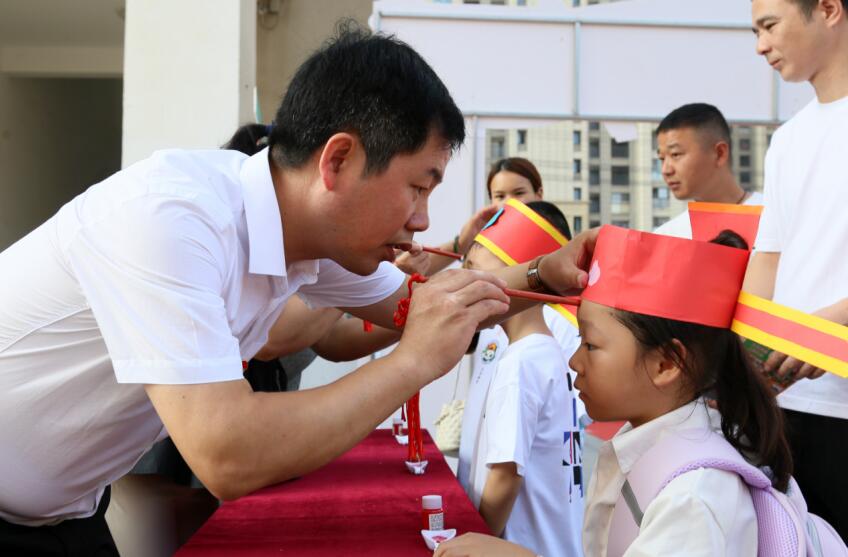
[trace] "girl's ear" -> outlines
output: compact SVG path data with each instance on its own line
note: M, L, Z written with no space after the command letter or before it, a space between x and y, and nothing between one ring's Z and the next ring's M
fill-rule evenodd
M672 339L670 350L676 354L676 357L671 357L668 351L656 350L646 357L646 362L649 376L653 384L660 390L666 390L670 388L677 388L684 377L684 373L679 362L685 362L688 354L686 347L677 339Z

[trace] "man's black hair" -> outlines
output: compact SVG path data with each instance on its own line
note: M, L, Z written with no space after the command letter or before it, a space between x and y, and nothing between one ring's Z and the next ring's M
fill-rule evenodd
M715 106L705 103L694 103L684 105L670 112L660 123L656 130L657 134L668 131L689 128L708 133L713 141L724 141L730 148L731 142L730 127L722 114Z
M374 34L349 20L338 23L336 36L315 53L299 68L291 81L276 115L274 128L269 139L274 163L285 168L300 168L334 134L341 132L356 134L364 146L367 173L382 172L395 155L413 153L423 147L432 131L438 133L453 151L464 142L465 132L464 119L445 86L429 65L409 46L393 37Z

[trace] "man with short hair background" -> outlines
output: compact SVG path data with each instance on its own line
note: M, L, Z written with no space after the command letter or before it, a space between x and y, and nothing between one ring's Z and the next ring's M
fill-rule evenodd
M662 175L671 192L677 199L706 202L754 205L762 204L762 194L755 192L747 192L738 185L732 170L731 144L730 129L723 115L715 106L704 103L695 103L682 106L672 111L661 121L657 129L658 157L662 164ZM688 209L655 229L655 233L685 238L692 238Z

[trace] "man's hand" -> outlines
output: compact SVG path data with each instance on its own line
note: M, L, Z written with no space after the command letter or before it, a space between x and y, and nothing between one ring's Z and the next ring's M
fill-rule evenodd
M427 283L416 286L401 341L393 354L411 359L425 375L420 379L427 383L439 377L451 369L463 355L473 335L483 320L506 312L509 308L509 299L503 291L504 282L490 274L476 271L458 269L444 272L433 277Z
M498 207L494 205L490 205L476 212L462 227L458 237L458 242L459 253L466 254L473 243L476 236L498 211Z
M421 245L413 242L409 250L404 250L395 249L396 257L394 264L402 271L408 275L412 275L417 273L427 277L431 264L430 254L423 251Z
M796 381L803 378L816 379L822 376L827 372L810 364L778 352L773 351L763 365L764 372L773 374L785 381ZM848 298L830 306L825 307L813 314L824 319L848 326Z
M588 272L599 230L595 228L586 231L579 234L565 246L550 254L543 257L539 265L539 275L547 288L562 295L574 295L587 286L588 278Z
M468 533L438 545L433 557L536 557L534 552L513 543L491 536L475 533Z

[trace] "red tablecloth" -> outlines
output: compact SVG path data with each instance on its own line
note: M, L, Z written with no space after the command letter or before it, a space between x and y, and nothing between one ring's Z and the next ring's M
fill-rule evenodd
M296 480L261 490L232 502L225 503L177 553L179 557L200 556L225 556L284 555L312 557L345 555L396 556L431 555L421 536L421 495L442 494L446 528L456 528L459 534L471 531L488 532L485 524L462 489L429 435L425 432L425 458L430 462L424 476L412 476L404 466L407 448L397 444L389 430L376 430L351 450L323 468Z

